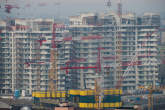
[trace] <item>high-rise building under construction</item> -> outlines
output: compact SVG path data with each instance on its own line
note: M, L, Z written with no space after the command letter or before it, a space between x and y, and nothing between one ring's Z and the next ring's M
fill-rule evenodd
M41 89L39 90L45 91L48 87L48 77L50 61L50 51L52 35L52 28L54 21L53 19L12 19L7 21L3 20L0 21L0 31L1 29L0 36L0 83L1 81L0 88L0 94L7 95L12 95L16 89L17 90L23 91L28 95L32 94L32 91L36 91L37 87ZM57 34L60 36L61 31L63 30L58 30Z
M69 18L70 24L67 28L62 28L56 29L56 33L57 39L54 40L59 47L57 50L57 57L56 61L58 66L58 71L57 86L59 90L76 89L95 89L96 78L100 77L98 82L102 83L102 88L114 88L118 85L123 87L124 90L137 90L139 85L155 85L158 81L158 67L159 63L157 57L158 52L157 47L159 45L160 35L158 29L160 26L160 15L152 13L147 13L142 16L137 16L134 14L123 14L121 18L115 13L111 12L109 13L85 13L78 16L73 16ZM27 19L16 19L9 22L1 20L0 27L0 74L1 74L0 81L1 82L0 89L0 94L8 95L13 93L14 90L25 90L27 94L31 94L31 92L37 90L37 86L42 91L48 90L48 86L50 65L50 53L52 33L52 26L55 20ZM119 85L118 82L123 82Z
M98 14L92 13L88 13L77 16L70 17L70 32L72 32L72 37L75 38L79 36L83 36L85 40L78 41L79 43L79 50L78 48L80 58L86 58L87 60L85 63L80 61L79 65L87 66L98 65L97 67L102 69L100 74L102 74L104 81L104 88L114 88L119 86L123 86L123 90L137 90L139 85L147 86L148 85L154 85L158 83L158 67L159 63L157 57L158 52L157 47L159 45L160 39L159 26L160 28L160 17L158 14L150 13L146 13L140 17L133 14L123 14L121 18L115 13L110 13ZM90 69L80 70L79 74L83 73L84 80L80 80L80 85L84 81L87 89L94 88L94 77L95 72ZM87 39L91 36L101 36L104 38L96 39ZM98 57L100 57L101 64L100 67L97 61ZM102 48L100 51L100 56L99 56L98 52L98 48Z

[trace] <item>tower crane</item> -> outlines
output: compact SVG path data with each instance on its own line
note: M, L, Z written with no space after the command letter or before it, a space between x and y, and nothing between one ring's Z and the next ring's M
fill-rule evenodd
M70 67L68 66L68 62L66 62L66 67L62 67L59 69L64 70L66 70L66 74L68 74L68 70L73 69L96 69L96 72L101 64L100 63L96 63L96 66L90 66L86 67L82 66L78 67L76 66ZM104 37L96 35L92 35L90 36L83 36L78 39L75 40L87 40L101 39ZM67 37L62 40L66 41L70 41L75 39L73 39L71 38L73 37ZM82 58L78 59L78 62L86 60L84 59L80 59ZM84 79L81 79L82 82L83 80L85 84L85 82L84 78L83 78L81 73L81 78L82 78ZM83 88L87 88L85 87L80 87ZM86 84L82 85L85 86L85 85ZM97 62L99 61L98 59Z
M73 62L79 63L77 62L85 61L87 59L81 58L77 59L75 59L67 61L66 63L66 67L69 67L69 64ZM69 72L67 68L66 70L66 74L70 73ZM73 69L73 68L72 67L72 69Z
M122 87L122 83L124 79L129 73L129 72L132 67L132 66L137 65L141 65L141 62L137 61L136 60L137 55L134 55L131 59L131 61L126 63L122 63L122 38L121 31L122 11L122 4L121 0L118 0L117 8L117 12L119 19L119 25L117 34L116 39L116 68L117 66L116 70L117 69L116 73L116 77L117 81L116 84L116 88L118 89ZM122 73L122 66L127 66L127 67L124 73Z
M106 5L109 9L111 6L111 0L106 0L105 3L106 1Z
M48 76L49 78L48 86L48 90L52 96L52 93L56 92L58 89L58 66L57 62L58 54L58 47L56 39L56 30L57 28L61 28L61 26L57 25L59 24L53 23L52 30L52 37L51 42L50 57L50 68ZM43 44L41 43L45 41L45 40L41 40L43 41L39 44Z
M96 66L80 67L61 67L61 71L62 70L66 69L66 71L69 69L89 69L92 68L90 69L95 68L96 69L97 67L102 68L98 66L102 65L98 62L100 60L97 58L98 65L97 63ZM86 36L80 37L81 38L76 40L89 40L100 39L104 38L101 36L94 35L92 36ZM68 41L75 40L71 38L73 37L67 37L62 40L63 41ZM82 60L86 60L84 59L78 59L82 61ZM101 47L100 49L98 49L100 52ZM66 64L68 63L67 61ZM98 52L98 54L99 54L99 53ZM100 70L100 69L99 68L99 70ZM98 70L96 70L96 71L97 71Z
M118 4L118 8L117 12L119 19L119 25L117 34L116 39L116 58L117 56L116 61L117 66L116 71L116 80L119 81L121 79L122 75L121 67L122 63L121 54L122 56L122 42L121 29L120 30L121 26L122 12L122 7L121 0L119 0Z
M7 13L11 13L11 9L15 8L18 9L20 8L17 6L12 5L10 4L6 4L5 7L6 10L4 11Z
M41 77L40 79L41 73L40 68L41 70L41 65L40 64L36 64L37 72L37 84L36 91L40 91L40 83ZM40 54L40 44L37 42L34 43L35 46L36 58L35 57L36 61L39 61L41 57ZM39 36L39 40L41 37L42 36Z
M48 90L52 96L52 93L57 91L57 86L58 82L57 78L58 80L57 74L57 70L58 72L57 67L57 56L58 58L57 54L58 56L57 49L55 42L56 36L56 32L57 24L55 23L53 24L52 33L51 47L50 54L50 65L49 76L48 74L49 77Z
M105 1L105 5L107 9L107 11L110 11L111 6L112 4L111 5L111 0L105 0L104 3Z
M95 87L95 99L96 103L98 103L97 107L95 107L99 110L100 110L101 104L100 106L101 102L103 93L102 94L102 89L103 89L101 85L103 81L104 84L103 79L104 75L102 73L101 67L102 69L101 64L101 50L105 49L101 47L99 47L97 48L98 52L96 65L98 68L96 70Z

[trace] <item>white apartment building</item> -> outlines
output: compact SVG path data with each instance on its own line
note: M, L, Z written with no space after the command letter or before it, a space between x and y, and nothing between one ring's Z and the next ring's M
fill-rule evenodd
M146 13L142 16L137 16L134 14L128 14L122 15L121 22L119 16L115 13L111 12L111 13L98 14L94 14L89 13L78 16L74 16L70 18L70 31L73 37L85 36L98 35L103 37L103 39L93 40L78 41L80 46L79 47L79 57L88 59L83 63L80 62L80 65L85 65L87 66L96 65L97 59L97 52L97 48L100 47L105 48L101 52L102 75L104 78L104 88L113 88L117 85L117 81L122 80L123 90L137 90L139 85L147 86L150 85L155 85L158 80L158 65L159 63L157 57L158 52L157 48L160 41L160 33L156 31L160 26L160 15L152 13ZM85 70L80 70L80 74L82 72L85 80L85 84L88 89L94 88L95 78L96 72L90 69ZM103 67L108 65L110 69L109 74L103 74L108 70ZM118 73L122 74L124 78L121 80L121 77L118 76ZM121 53L119 57L117 53L120 47ZM118 38L120 33L121 38L120 43ZM112 57L109 59L103 59L106 57ZM120 61L118 60L120 56ZM78 75L82 77L79 73Z
M49 81L48 75L50 67L50 53L52 34L52 28L54 21L53 19L12 19L14 20L5 21L1 20L0 27L1 32L0 35L1 38L0 43L0 72L1 76L0 81L1 81L0 94L7 95L13 95L14 91L16 90L25 91L26 95L31 95L32 91L36 91L37 89L37 81L40 81L40 90L42 91L46 91L48 87L48 79ZM61 27L60 29L56 29L56 35L60 37L64 31ZM40 77L40 80L38 80L38 77ZM39 72L40 76L37 75ZM40 42L43 41L42 43Z
M136 90L140 84L145 86L154 85L158 82L158 67L159 63L157 58L159 41L160 41L160 33L156 29L160 27L160 15L152 13L147 13L142 16L137 16L134 14L130 14L122 15L121 23L119 16L115 13L111 12L109 13L103 13L99 14L93 13L87 13L76 16L70 17L70 25L66 28L57 28L56 33L57 41L66 37L72 37L72 40L64 40L55 43L59 45L58 52L58 60L56 60L58 65L58 90L79 89L94 89L95 85L95 80L99 75L102 79L102 88L115 88L120 79L122 82L122 86L123 90ZM14 19L8 21L0 20L0 84L0 94L5 95L12 95L15 90L25 91L26 95L31 95L32 91L36 91L38 80L40 83L40 91L48 91L49 74L50 64L50 54L52 35L52 26L55 20L49 19ZM73 69L60 69L63 67L68 67ZM121 74L125 78L122 80L121 79ZM98 67L96 68L89 68L87 67ZM84 59L79 61L74 60ZM121 39L118 39L120 35ZM118 52L120 49L120 55ZM40 76L37 76L39 72ZM41 45L39 44L43 41Z

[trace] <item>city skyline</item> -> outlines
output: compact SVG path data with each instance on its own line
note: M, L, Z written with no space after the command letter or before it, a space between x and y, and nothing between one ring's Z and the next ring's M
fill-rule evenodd
M26 1L20 0L15 0L11 2L12 1L8 0L9 5L10 3L18 6L20 8L18 9L14 9L14 7L11 11L11 13L4 13L4 9L3 7L4 3L2 1L1 3L1 7L0 12L1 12L0 16L2 17L7 16L13 18L11 17L26 18L55 18L67 18L65 17L76 15L81 12L81 13L88 12L100 12L107 11L107 9L105 5L105 1L107 0L89 0L91 1L83 0L84 1L76 0L71 0L67 1L61 0L36 0L34 1L30 0ZM131 12L136 13L139 15L141 15L146 12L151 12L160 13L160 14L163 19L165 18L165 14L164 7L165 1L163 0L122 0L123 8L123 12ZM110 10L115 11L117 11L117 1L119 0L111 0L111 2L112 6L111 6Z
M50 110L64 110L64 108L71 110L92 110L119 109L124 110L129 107L132 110L138 110L134 107L144 110L160 110L165 107L165 70L165 23L164 0L121 0L122 4L115 0L71 0L67 1L63 0L0 0L0 108L5 108L1 105L7 105L9 108L14 110L20 108L20 110L25 108ZM108 7L105 1L109 1Z

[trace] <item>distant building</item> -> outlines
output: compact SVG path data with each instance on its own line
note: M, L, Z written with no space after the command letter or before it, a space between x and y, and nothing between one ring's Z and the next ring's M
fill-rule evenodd
M165 84L165 43L163 43L159 46L160 52L159 56L160 62L159 72L160 84L164 86Z
M162 27L161 34L161 43L165 43L165 20L162 20L161 23L161 29Z

